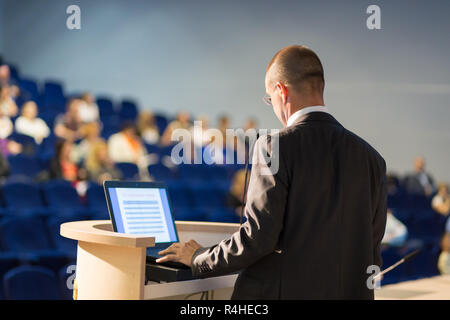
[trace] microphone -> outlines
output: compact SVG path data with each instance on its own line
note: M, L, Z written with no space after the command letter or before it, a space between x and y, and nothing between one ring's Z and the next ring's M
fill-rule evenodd
M401 264L412 259L414 257L420 252L420 249L417 249L407 255L403 258L381 272L373 278L375 282L377 280L385 274L390 271L394 269Z
M240 223L242 226L243 222L243 218L244 210L246 203L247 184L249 169L249 160L251 156L253 150L254 144L255 146L256 140L251 146L249 145L248 153L248 157L246 157L245 166L245 172L244 185L244 189L242 197L242 203L240 215Z

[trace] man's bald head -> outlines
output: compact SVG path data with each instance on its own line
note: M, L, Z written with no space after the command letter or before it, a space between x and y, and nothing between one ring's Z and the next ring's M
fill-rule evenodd
M324 74L321 62L317 55L310 49L304 46L297 45L293 45L284 48L277 52L268 64L266 71L266 82L272 87L278 82L290 87L295 91L299 93L304 93L308 92L313 93L323 93L324 85Z

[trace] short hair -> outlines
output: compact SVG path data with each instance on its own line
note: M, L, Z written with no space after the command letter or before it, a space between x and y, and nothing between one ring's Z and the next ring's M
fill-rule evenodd
M286 85L289 85L299 91L306 89L323 92L324 86L324 73L322 64L319 58L315 52L305 46L297 45L291 45L279 50L274 56L269 63L266 70L266 74L270 72L270 76L269 80L273 82L281 82Z

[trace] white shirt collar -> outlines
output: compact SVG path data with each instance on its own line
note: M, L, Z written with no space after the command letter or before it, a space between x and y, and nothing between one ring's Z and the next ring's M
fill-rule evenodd
M299 110L290 116L287 121L287 127L291 126L294 123L302 116L311 112L322 112L329 113L327 108L324 106L311 106Z

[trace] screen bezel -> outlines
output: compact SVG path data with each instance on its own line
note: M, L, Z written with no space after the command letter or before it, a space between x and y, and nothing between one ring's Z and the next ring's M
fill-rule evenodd
M170 196L166 184L162 182L134 181L117 181L105 180L103 184L107 205L110 218L113 227L113 231L117 233L117 227L110 196L109 193L109 188L152 188L165 189L168 204L170 213L174 226L176 241L164 242L155 242L155 245L159 245L168 244L176 242L179 242L179 238L173 214L172 203L171 205Z

